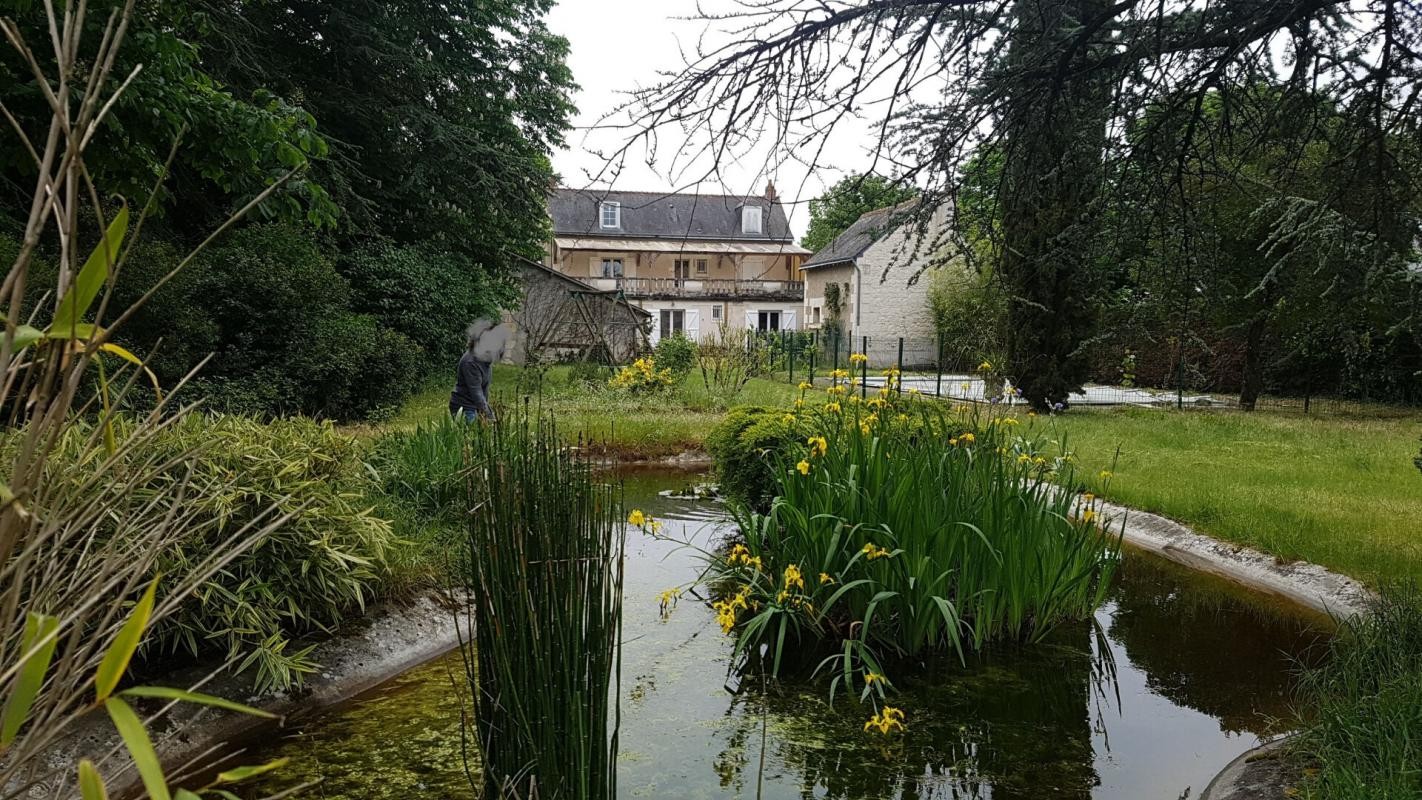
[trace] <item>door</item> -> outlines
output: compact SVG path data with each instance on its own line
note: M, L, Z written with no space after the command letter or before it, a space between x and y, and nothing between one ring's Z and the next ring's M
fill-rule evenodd
M674 274L675 286L680 287L684 286L684 282L691 277L691 260L678 259L674 261Z
M660 315L658 332L660 338L668 337L678 332L685 333L686 317L686 311L679 309L662 309Z
M764 332L778 332L781 328L781 311L758 311L756 330Z

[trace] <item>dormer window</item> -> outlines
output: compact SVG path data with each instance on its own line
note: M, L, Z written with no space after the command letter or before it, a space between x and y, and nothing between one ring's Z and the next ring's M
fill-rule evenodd
M742 208L742 232L745 234L762 234L763 230L762 225L762 208L754 206L746 206Z
M616 202L602 202L600 205L600 227L606 229L616 229L621 227L620 220L620 203Z

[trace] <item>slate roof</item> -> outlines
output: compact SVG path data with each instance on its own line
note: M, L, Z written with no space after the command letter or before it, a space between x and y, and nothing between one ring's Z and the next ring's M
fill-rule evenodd
M794 242L783 206L762 196L747 196L567 189L559 188L550 196L548 204L555 234L625 238L703 239L775 242ZM741 232L741 209L745 204L762 207L763 234L749 234ZM604 200L621 204L621 227L616 229L600 228L599 206Z
M801 267L807 269L851 262L857 259L875 242L901 224L916 205L916 200L912 199L898 205L874 210L864 214L828 245L809 257Z

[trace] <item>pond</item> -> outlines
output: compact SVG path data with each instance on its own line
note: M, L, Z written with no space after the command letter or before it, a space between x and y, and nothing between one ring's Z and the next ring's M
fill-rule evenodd
M1293 672L1327 637L1325 620L1141 553L1128 553L1110 599L1091 623L1062 627L1039 646L995 649L963 664L949 659L912 678L900 677L893 704L907 710L908 733L884 738L861 731L869 710L843 694L830 707L825 683L771 687L727 685L730 646L705 605L685 597L666 620L659 615L657 593L695 577L695 553L633 532L628 541L618 792L625 798L816 798L1169 800L1197 797L1218 770L1289 719ZM450 677L460 670L457 653L400 676L346 705L287 725L243 755L245 764L288 755L292 763L250 793L254 797L317 778L323 782L300 796L319 798L473 797L463 769L465 746ZM662 471L627 474L627 505L644 508L666 524L663 533L708 544L725 532L716 504L659 497L658 490L683 486L696 477Z

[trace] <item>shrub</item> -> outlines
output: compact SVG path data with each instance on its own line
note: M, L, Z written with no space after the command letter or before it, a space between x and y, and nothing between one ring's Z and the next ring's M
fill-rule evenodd
M678 378L687 374L696 365L697 345L679 331L671 335L661 338L654 349L653 359L658 366L670 370L673 375Z
M1017 417L945 411L942 406L884 390L862 404L846 396L845 387L833 387L823 406L807 411L804 395L793 413L748 408L717 433L718 463L765 481L773 498L766 514L744 500L731 502L741 540L726 557L711 554L709 573L724 592L716 607L723 629L736 635L739 655L767 654L771 673L778 672L783 657L819 643L829 643L843 664L833 668L837 687L861 672L865 694L882 690L881 655L914 656L933 651L965 652L999 640L1036 641L1062 621L1089 617L1104 598L1117 561L1119 541L1098 527L1093 499L1057 489L1077 484L1069 456L1047 457L1049 441L1020 433ZM743 476L734 482L739 497L755 490Z
M174 383L210 354L214 355L195 384L215 409L243 413L302 413L352 420L399 401L413 388L425 362L419 347L402 333L383 327L375 316L352 312L352 289L308 231L289 225L258 225L235 230L203 253L147 304L123 329L123 340L134 350L145 353L162 342L152 366L166 385ZM121 305L134 301L139 287L151 286L177 263L178 252L172 244L159 242L141 247L128 264L116 298Z
M1301 684L1301 706L1314 714L1300 735L1295 755L1308 767L1299 796L1316 800L1376 800L1422 796L1422 781L1415 767L1422 762L1422 595L1415 586L1391 586L1384 589L1372 615L1345 623L1339 635L1329 643L1328 656L1320 666L1305 670Z
M403 246L382 238L368 242L341 259L336 265L350 284L355 312L372 315L382 326L403 335L417 347L418 373L423 375L437 369L452 368L464 348L463 329L468 322L480 318L498 318L499 308L513 302L517 295L512 283L492 281L489 272L467 258L431 242Z
M930 278L927 301L944 348L943 358L946 369L971 369L984 358L999 362L1006 347L1006 296L989 275L979 274L966 265L954 263L935 271Z
M293 638L328 630L371 599L395 543L389 523L371 514L366 496L370 485L358 442L326 423L300 418L264 422L250 417L188 414L121 456L127 461L110 469L129 472L160 464L144 490L113 500L107 514L111 520L122 519L153 497L187 481L183 509L190 532L156 560L160 574L187 574L248 526L290 515L275 531L222 568L155 629L145 646L149 661L161 653L184 651L195 656L216 653L234 660L236 671L254 669L258 688L284 688L317 667L309 660L309 648L293 649ZM55 492L81 492L94 475L94 465L79 457L94 429L78 421L62 437L47 468L46 483ZM120 419L119 439L128 436L134 422ZM20 436L10 431L1 446L13 450Z
M658 393L672 388L677 384L671 369L660 368L654 358L644 357L636 360L632 365L623 367L608 381L608 386L613 389L641 395Z
M722 494L756 509L767 510L775 488L775 474L782 466L784 456L808 435L809 428L782 409L759 407L737 407L728 412L723 420L705 438L704 446L714 460L716 474Z

